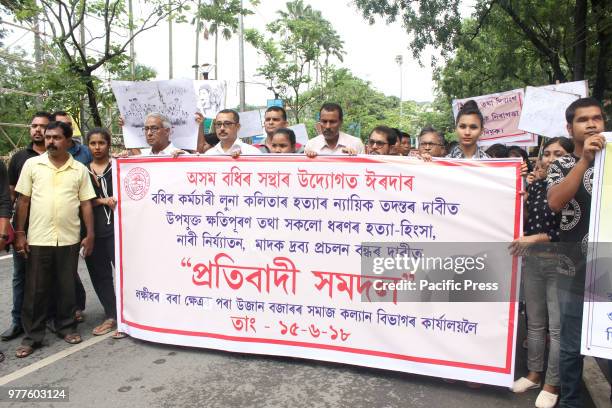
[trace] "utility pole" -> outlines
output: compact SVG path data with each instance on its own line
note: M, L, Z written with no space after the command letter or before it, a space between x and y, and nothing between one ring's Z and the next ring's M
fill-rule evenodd
M201 4L201 0L198 0L196 24L196 28L195 51L195 62L193 68L194 66L194 79L197 80L199 79L198 71L199 69L199 50L200 28L200 23L199 12Z
M131 78L134 82L136 73L135 72L135 56L134 51L133 28L133 7L132 0L128 0L129 24L130 45L129 49L130 55L130 68Z
M169 79L173 79L173 56L172 25L172 17L171 13L169 13L168 18L169 40ZM170 2L169 2L168 6L170 10L172 6Z
M243 16L242 12L240 14L239 35L239 83L240 105L240 111L242 112L246 110L245 97L245 82L244 59L244 31ZM243 1L241 0L240 3L240 7L241 11L243 7Z
M403 63L403 56L401 55L397 55L395 59L396 63L399 65L400 75L400 108L399 119L398 128L402 129L401 128L401 125L403 114L403 71L402 67Z
M33 18L33 23L35 32L34 33L34 56L37 67L42 63L41 40L40 34L39 30L40 30L38 14L35 14Z

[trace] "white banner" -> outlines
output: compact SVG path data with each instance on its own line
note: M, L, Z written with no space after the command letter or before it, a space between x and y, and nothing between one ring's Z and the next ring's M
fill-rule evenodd
M469 242L479 249L484 243L499 243L506 250L508 243L519 236L521 230L520 161L436 161L431 164L408 158L388 158L321 156L314 160L303 156L267 155L263 156L220 157L139 158L117 159L114 175L118 200L116 215L116 257L119 330L144 340L240 352L308 358L507 386L513 382L517 314L516 299L520 272L517 259L491 260L508 301L466 302L428 301L400 301L402 294L410 291L408 279L388 278L376 269L361 268L362 257L372 256L373 262L406 255L412 259L423 258L421 244ZM460 269L450 269L456 280L443 281L445 286L461 280L459 291L482 294L492 288L471 287Z
M111 81L111 86L117 102L121 115L124 119L123 135L125 148L137 148L148 147L143 130L146 115L153 112L165 114L170 120L172 127L170 138L175 146L182 149L195 150L197 146L198 125L195 119L195 114L198 109L193 80L175 79L176 80L152 81Z
M608 359L612 359L612 227L612 172L612 132L604 133L607 141L606 149L596 155L594 166L590 223L589 228L589 251L586 271L581 348L581 354Z

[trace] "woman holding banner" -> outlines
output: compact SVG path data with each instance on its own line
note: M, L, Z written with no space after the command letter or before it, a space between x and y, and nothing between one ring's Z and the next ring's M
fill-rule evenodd
M97 336L106 334L116 328L116 300L113 282L114 248L114 211L116 204L116 200L113 196L112 175L112 168L110 156L111 136L108 130L103 128L95 128L87 133L88 146L93 156L93 161L87 166L92 184L96 193L96 198L92 200L94 215L94 223L95 237L94 248L90 256L85 259L92 283L105 312L105 320L98 326L93 329L92 334ZM117 332L114 337L123 334Z
M561 213L556 214L548 207L546 175L549 165L554 161L574 151L574 145L569 138L559 137L548 140L543 147L543 155L538 164L539 171L527 178L531 183L527 188L526 211L527 217L524 229L525 235L512 243L510 248L513 255L524 256L524 291L527 315L528 375L515 381L512 387L512 392L519 393L540 387L544 365L547 331L550 335L550 345L545 382L534 406L541 408L555 407L558 399L559 387L560 317L557 290L557 274L558 259L556 253L547 242L559 242L559 230Z
M459 144L453 148L446 157L451 158L484 159L489 158L486 152L476 145L484 129L483 124L484 120L483 116L474 100L468 100L461 108L457 116L455 129Z

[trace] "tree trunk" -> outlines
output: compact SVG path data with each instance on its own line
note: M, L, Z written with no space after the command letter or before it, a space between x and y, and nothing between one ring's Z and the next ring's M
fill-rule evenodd
M102 122L97 102L97 94L94 83L93 79L90 72L83 72L82 77L87 89L87 95L89 107L90 114L93 121L95 127L102 127ZM83 132L86 130L81 127L81 131Z
M559 55L556 50L557 44L553 47L544 41L528 23L521 19L514 8L512 2L506 0L502 1L500 0L498 3L500 7L504 10L517 26L524 33L526 37L548 62L551 67L555 81L566 82L567 79L561 67Z
M573 78L575 81L584 79L585 77L587 44L586 39L587 30L586 26L587 12L587 0L576 0L574 23L574 38L575 46L574 51L573 74Z
M612 27L608 24L606 28L607 21L606 6L606 0L591 0L593 15L597 17L596 21L597 37L599 45L598 50L599 52L597 61L595 81L593 87L593 97L602 102L605 95L607 80L607 76L612 55Z

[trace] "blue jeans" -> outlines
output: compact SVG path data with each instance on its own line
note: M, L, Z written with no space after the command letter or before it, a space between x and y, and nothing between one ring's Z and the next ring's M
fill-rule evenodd
M14 325L21 326L21 313L24 296L25 272L26 263L24 257L20 255L13 249L13 272L12 285L13 305L11 313L12 318L12 322Z
M584 275L579 274L575 277L560 276L558 280L561 329L560 334L560 359L559 363L560 373L560 383L561 387L559 407L566 408L579 408L583 406L582 384L583 362L583 357L580 353L583 308L584 290Z

